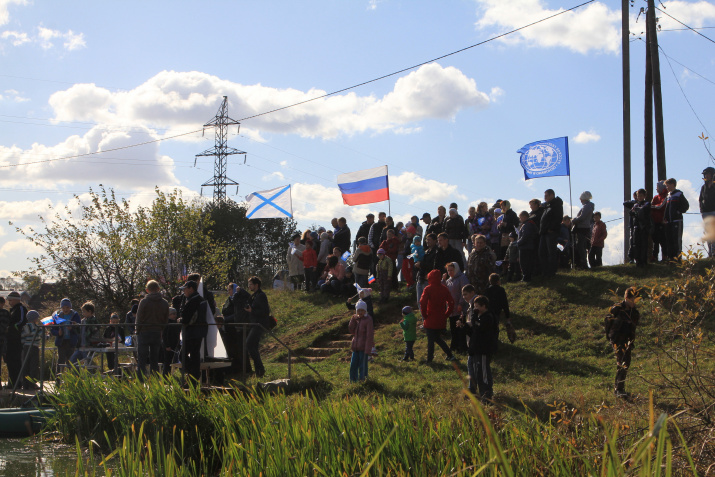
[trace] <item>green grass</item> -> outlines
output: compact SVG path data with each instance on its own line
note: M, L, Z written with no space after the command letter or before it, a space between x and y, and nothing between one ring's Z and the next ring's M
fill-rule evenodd
M498 475L659 475L659 471L692 473L691 459L673 419L657 427L655 417L663 412L672 415L679 409L671 399L639 377L658 372L654 355L657 337L645 299L627 386L633 399L619 401L612 395L616 361L604 335L603 319L628 286L648 288L656 283L665 284L678 280L679 268L660 264L644 270L629 266L606 267L595 272L568 271L540 284L505 284L518 340L511 345L502 332L499 354L494 357L495 404L486 409L465 398L466 356L453 366L437 349L433 365L420 363L426 356L426 337L418 332L415 363L400 362L403 351L400 308L414 304L415 296L397 292L386 305L376 305L376 345L380 354L370 364L368 381L358 384L348 383L349 349L312 364L323 380L299 363L293 366L293 380L286 396L269 397L257 392L238 391L205 395L195 389L184 392L178 386L152 381L146 386L124 381L102 384L91 378L70 376L55 398L59 409L54 426L69 442L76 438L82 446L95 441L121 475L196 475L200 474L287 475L360 475L372 463L369 473L376 475ZM342 298L319 294L268 290L269 302L280 325L273 332L296 351L344 336L350 316ZM285 352L267 337L263 348L269 379L286 376ZM712 329L708 340L704 345L712 347ZM709 462L696 462L704 470ZM690 446L695 436L686 434Z

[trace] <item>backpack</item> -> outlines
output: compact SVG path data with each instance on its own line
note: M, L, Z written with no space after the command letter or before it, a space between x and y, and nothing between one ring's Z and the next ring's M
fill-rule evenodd
M363 253L358 257L356 261L356 265L357 267L365 270L365 269L369 269L372 263L372 255Z
M681 193L681 199L679 202L679 212L682 214L686 213L689 209L689 203L686 198L684 194Z

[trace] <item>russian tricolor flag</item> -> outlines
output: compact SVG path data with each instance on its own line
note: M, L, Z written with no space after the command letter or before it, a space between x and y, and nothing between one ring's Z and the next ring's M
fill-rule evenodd
M384 201L389 199L389 187L387 165L375 168L338 175L338 185L342 193L344 204L351 206Z

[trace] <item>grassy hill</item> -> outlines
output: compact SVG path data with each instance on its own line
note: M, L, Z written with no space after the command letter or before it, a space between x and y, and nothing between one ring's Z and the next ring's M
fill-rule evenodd
M596 271L564 271L551 280L504 284L510 300L511 316L519 339L511 345L502 329L500 348L493 362L496 402L512 408L527 407L545 418L557 406L585 410L601 409L603 404L614 404L613 387L616 360L603 332L603 321L611 304L616 302L628 286L647 287L676 277L679 269L671 265L655 264L644 270L627 265L605 267ZM326 382L321 389L331 397L375 393L388 398L427 399L452 407L464 401L459 392L466 377L466 356L461 356L456 368L445 360L442 351L437 348L433 364L424 364L426 353L426 335L419 332L415 348L416 361L407 363L400 362L403 352L400 309L406 305L415 305L414 293L401 292L393 294L388 304L376 306L376 346L380 355L370 363L368 382L356 385L348 383L349 348L331 355L321 361L310 363ZM269 300L280 325L274 332L279 338L299 353L337 341L347 340L347 324L351 315L342 299L323 294L286 291L269 291ZM648 399L648 386L636 376L640 373L654 371L649 349L653 335L647 309L643 313L627 387L635 403ZM271 376L285 374L285 352L266 339L266 348ZM314 373L298 362L292 367L297 384L310 382ZM622 407L633 403L617 402Z

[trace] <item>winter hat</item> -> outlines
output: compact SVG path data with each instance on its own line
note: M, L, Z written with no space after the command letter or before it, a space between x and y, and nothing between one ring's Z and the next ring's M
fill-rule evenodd
M356 311L359 310L363 310L367 312L368 308L366 302L362 300L359 300L356 305Z
M403 306L402 313L403 315L407 315L413 312L411 306L405 306L404 308Z
M421 243L421 236L417 235L413 238L413 244L417 245L415 244Z
M454 213L456 215L458 212L459 211L455 208L450 208L449 211L450 214Z
M386 253L386 252L383 248L379 248L381 249L378 249L376 253L379 255L380 254L381 254L385 255Z
M656 189L659 191L666 190L667 188L664 181L659 181L656 185Z
M416 232L416 228L413 226L411 225L406 228L406 232L409 234L415 234Z
M33 322L38 319L40 318L40 316L38 312L34 310L27 311L26 318L28 322Z
M7 296L8 299L12 298L19 299L21 298L21 295L16 291L11 291Z
M584 200L589 201L592 199L592 195L590 191L584 191L580 196L580 200Z
M73 307L69 298L63 298L60 303L60 307L62 307L66 306Z
M364 293L364 297L370 296L372 291L372 289L370 288L363 288L358 284L356 282L355 286L358 293L358 294L363 293Z
M501 208L495 208L494 210L494 214L495 213L501 214L502 212Z

